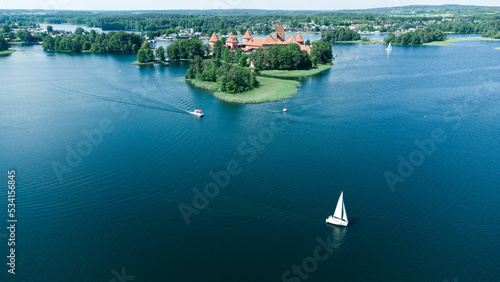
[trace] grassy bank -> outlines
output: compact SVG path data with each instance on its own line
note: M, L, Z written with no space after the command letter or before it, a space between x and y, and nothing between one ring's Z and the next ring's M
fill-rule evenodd
M289 80L285 80L273 78L258 76L257 79L259 83L258 87L249 91L237 94L232 94L221 92L214 92L213 95L218 98L227 102L247 104L252 103L258 103L282 100L296 94L300 85L299 81ZM218 84L219 83L186 79L186 81L199 88L215 91L219 88Z
M428 43L425 43L422 45L427 46L442 46L451 45L451 43L461 41L481 40L490 41L500 41L500 39L494 39L486 37L453 37L451 38L447 38L446 40L442 41L436 41Z
M4 51L0 51L0 56L5 56L10 54L16 51L17 50L6 50Z
M326 70L330 68L334 64L321 64L319 65L314 67L306 70L268 70L262 71L261 70L260 75L265 77L282 78L296 78L315 75Z
M260 85L256 88L246 92L238 94L231 94L219 92L215 92L214 96L220 99L228 102L237 103L258 103L276 101L284 99L296 94L300 85L299 81L289 80L285 80L273 78L258 76L257 79Z
M135 61L132 63L130 64L135 65L142 66L149 65L153 65L157 63L161 63L160 62L159 60L155 60L150 62L145 62L141 63L137 61Z
M218 83L216 82L205 81L201 81L194 79L186 79L186 81L199 88L202 88L211 91L217 91L219 87Z

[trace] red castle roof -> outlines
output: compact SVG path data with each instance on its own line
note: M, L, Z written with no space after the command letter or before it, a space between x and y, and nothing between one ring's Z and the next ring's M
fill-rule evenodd
M300 33L299 32L296 38L296 41L300 43L303 43L304 41Z
M262 45L272 45L276 44L276 40L271 36L273 35L268 35L268 36L262 43Z
M215 32L214 32L209 40L209 42L215 42L219 40Z
M244 39L251 39L252 37L249 31L250 30L247 30L243 38Z
M228 43L238 43L238 41L232 36L231 36L225 41Z

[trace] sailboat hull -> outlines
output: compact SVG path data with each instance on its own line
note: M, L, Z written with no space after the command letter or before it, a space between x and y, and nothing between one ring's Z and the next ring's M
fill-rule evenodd
M331 216L326 219L326 223L334 225L345 226L347 226L348 222L349 221L345 221L332 216Z

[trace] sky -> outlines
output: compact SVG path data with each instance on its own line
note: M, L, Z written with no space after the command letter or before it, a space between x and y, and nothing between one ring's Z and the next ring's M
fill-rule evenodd
M285 10L329 10L352 9L362 9L380 7L389 7L413 5L431 5L452 4L486 6L500 6L500 0L353 0L349 1L327 0L215 0L141 0L139 1L127 0L24 0L0 0L0 9L34 9L77 10L164 10L187 9L261 9L276 10L280 9Z

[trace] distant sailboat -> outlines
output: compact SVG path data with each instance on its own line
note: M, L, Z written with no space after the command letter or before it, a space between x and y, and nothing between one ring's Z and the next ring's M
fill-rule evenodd
M343 199L343 192L341 192L333 217L331 214L326 220L326 223L332 224L334 225L347 226L348 222L348 219L346 214L345 207Z
M392 48L391 41L386 49L388 51L392 51Z

